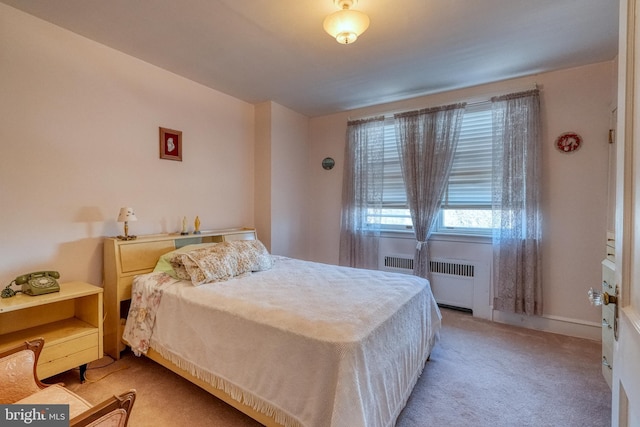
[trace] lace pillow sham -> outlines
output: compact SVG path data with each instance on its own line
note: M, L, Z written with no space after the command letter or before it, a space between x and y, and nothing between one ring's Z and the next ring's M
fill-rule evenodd
M177 253L171 258L170 262L178 277L185 280L191 280L195 286L207 283L223 281L242 274L270 269L274 265L271 256L263 244L258 240L243 240L239 241L223 242L203 248L183 253Z

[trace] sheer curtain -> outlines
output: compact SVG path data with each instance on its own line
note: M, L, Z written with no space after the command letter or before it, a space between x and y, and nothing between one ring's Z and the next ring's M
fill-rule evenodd
M539 97L539 90L534 90L492 98L494 152L493 165L493 201L494 309L517 313L542 315L541 245L541 217L540 206L541 131Z
M414 257L414 275L429 278L429 249L427 241L440 209L441 201L448 179L456 149L466 103L445 106L398 114L395 115L396 136L405 188L415 234L418 242Z
M384 116L348 122L343 182L341 226L339 258L340 265L362 268L377 269L378 265L378 252L381 221L384 157Z

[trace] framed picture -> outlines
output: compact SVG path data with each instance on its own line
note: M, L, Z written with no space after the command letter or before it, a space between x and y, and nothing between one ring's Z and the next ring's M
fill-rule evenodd
M161 127L159 129L160 137L159 142L160 158L163 159L182 161L182 131L174 130Z

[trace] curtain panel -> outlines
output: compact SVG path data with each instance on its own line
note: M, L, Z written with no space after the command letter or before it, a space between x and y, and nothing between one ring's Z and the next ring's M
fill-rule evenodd
M532 315L542 315L541 245L542 225L540 206L541 156L541 127L539 91L534 90L492 98L493 124L493 249L494 295L493 308L497 310Z
M408 204L417 241L417 245L414 257L414 274L429 279L429 247L427 242L440 210L442 198L447 184L457 145L466 104L461 103L451 105L398 114L394 116L399 155Z
M378 253L380 232L383 189L384 155L384 117L380 116L364 120L348 121L347 128L343 182L339 261L340 265L360 268L377 269L378 265Z

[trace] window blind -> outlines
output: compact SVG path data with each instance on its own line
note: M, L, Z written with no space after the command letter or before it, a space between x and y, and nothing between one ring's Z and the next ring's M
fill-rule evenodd
M491 228L490 221L486 223L486 215L479 212L491 212L492 196L492 114L490 101L468 105L465 111L458 143L448 183L443 196L442 213L446 215L446 220L441 218L439 227L452 228ZM384 126L384 143L383 148L384 158L382 210L368 213L373 217L380 217L381 223L390 228L411 228L411 216L409 211L399 158L393 117L387 117Z
M467 106L463 119L458 143L447 187L443 197L442 208L490 208L492 203L491 187L492 183L492 114L490 102Z
M491 208L492 162L492 119L491 104L487 102L467 106L461 127L458 145L454 158L448 184L443 197L442 208ZM384 135L384 166L383 207L391 209L408 209L398 152L393 117L385 120Z
M408 209L407 203L406 192L403 179L395 133L394 119L390 117L385 120L384 127L384 173L383 196L383 208L390 209Z

